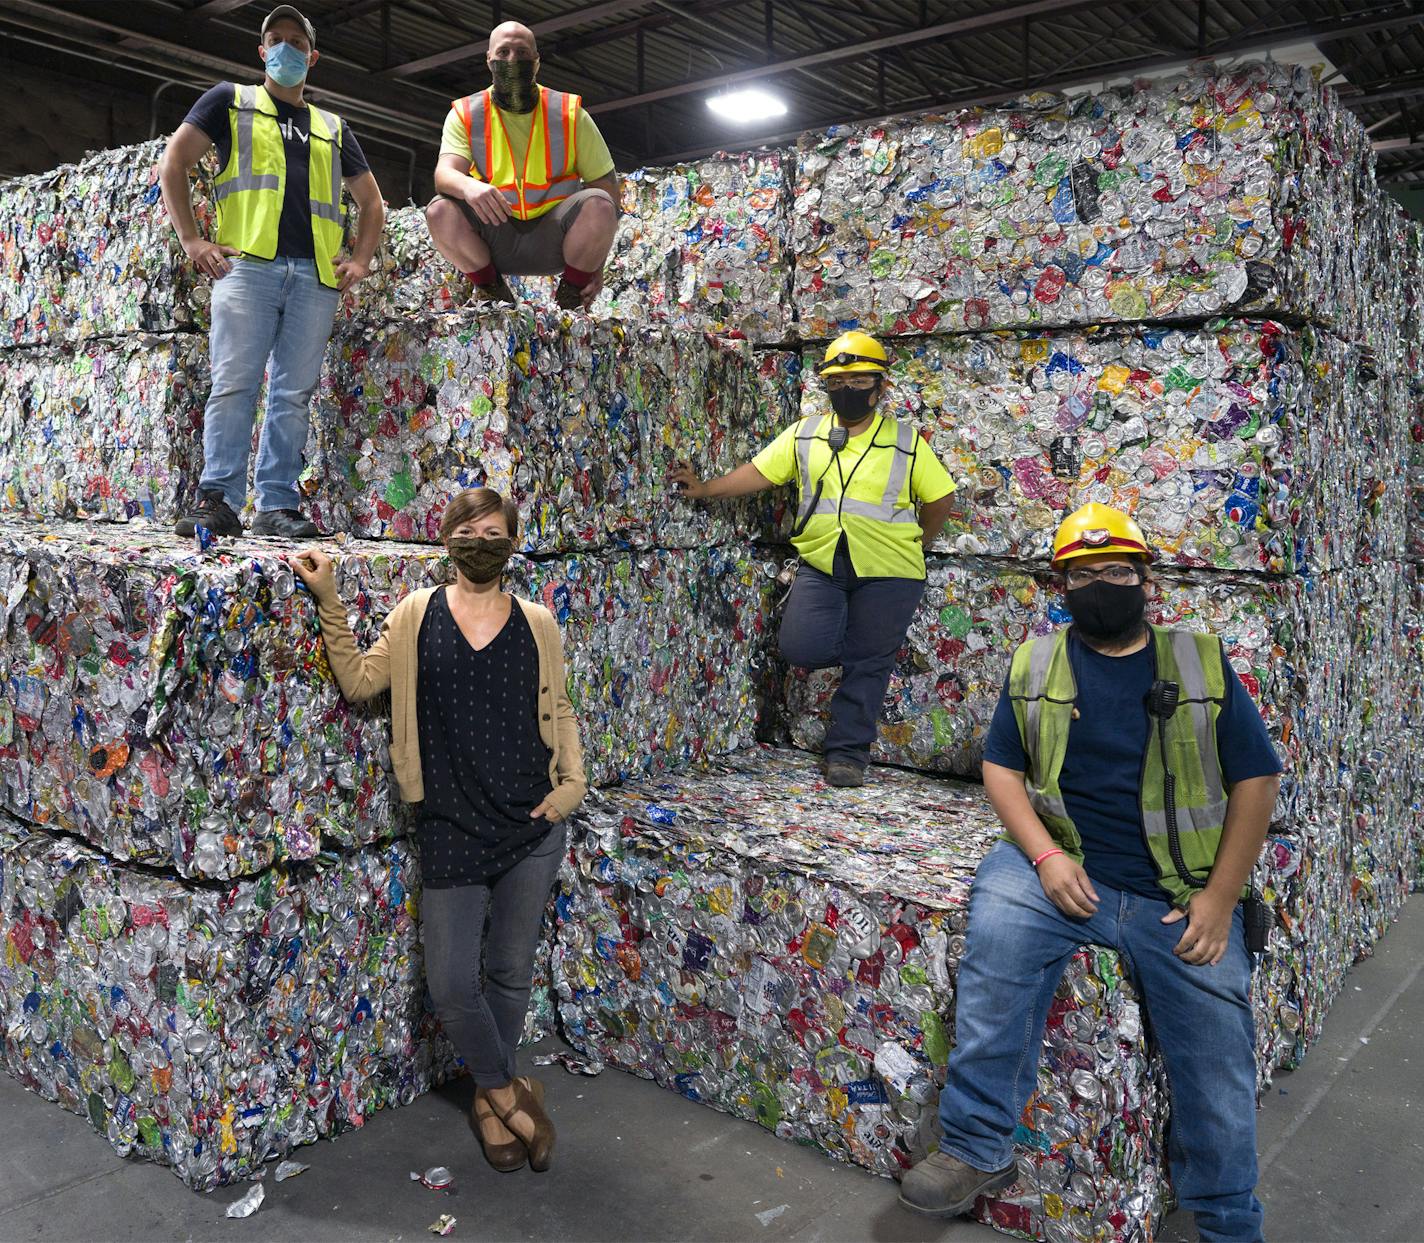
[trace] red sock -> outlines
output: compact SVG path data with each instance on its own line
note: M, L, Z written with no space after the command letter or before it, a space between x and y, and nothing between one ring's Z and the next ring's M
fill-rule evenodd
M579 269L570 265L566 265L563 271L563 279L576 288L583 289L593 278L596 273Z
M482 268L465 274L476 286L489 286L495 284L498 279L498 272L492 262Z

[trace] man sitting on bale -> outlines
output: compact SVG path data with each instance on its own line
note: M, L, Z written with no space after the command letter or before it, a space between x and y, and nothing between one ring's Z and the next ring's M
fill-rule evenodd
M441 253L472 280L479 301L515 302L506 275L561 275L554 299L562 309L588 308L603 286L603 268L617 228L619 189L612 159L604 139L578 96L555 91L536 83L540 63L534 32L517 22L505 22L491 32L486 58L493 84L485 90L454 101L446 121L434 180L437 194L425 211L432 239Z
M1060 572L1072 626L1018 647L986 741L983 784L1007 833L980 865L972 887L967 947L956 984L956 1040L939 1106L940 1147L903 1177L900 1203L922 1213L951 1217L1017 1179L1013 1134L1033 1090L1047 1014L1067 961L1084 942L1116 948L1139 991L1151 1030L1165 1061L1171 1104L1168 1156L1178 1202L1193 1213L1202 1240L1260 1240L1263 1214L1257 1197L1255 1028L1250 995L1253 951L1264 949L1267 910L1248 885L1273 812L1282 768L1257 710L1215 636L1145 623L1146 602L1155 592L1144 535L1129 515L1094 502L1066 518L1055 535L1053 565Z

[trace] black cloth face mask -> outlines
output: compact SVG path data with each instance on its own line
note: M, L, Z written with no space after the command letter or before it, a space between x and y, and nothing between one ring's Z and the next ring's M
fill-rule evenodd
M533 60L494 60L489 63L493 86L494 101L500 109L519 114L531 112L536 106L538 99L538 89L535 84L536 64Z
M483 584L493 581L499 577L513 554L513 542L509 537L488 538L455 536L451 538L447 547L449 557L463 576L472 583Z
M878 399L879 389L877 386L867 390L848 388L837 388L829 390L828 395L831 406L838 418L844 423L851 424L859 422L869 415L874 408Z
M1143 623L1146 601L1144 584L1120 585L1098 580L1088 585L1065 592L1065 604L1075 624L1085 638L1110 644L1127 641L1139 633Z

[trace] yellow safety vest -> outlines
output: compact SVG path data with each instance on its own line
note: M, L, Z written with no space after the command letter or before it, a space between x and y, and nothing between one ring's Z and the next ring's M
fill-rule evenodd
M815 568L831 574L840 532L845 532L855 573L863 577L925 578L925 565L918 514L911 494L913 461L921 440L912 425L877 415L873 424L868 447L858 454L851 445L842 450L837 464L827 438L836 421L834 414L802 418L796 428L796 458L798 487L797 532L792 541L801 557Z
M499 189L517 220L531 220L547 212L583 187L577 172L577 127L582 97L539 86L540 98L535 110L522 163L517 163L501 113L493 98L493 88L452 101L452 107L464 122L471 153L471 174Z
M217 209L217 242L261 259L273 259L276 253L286 182L286 154L275 105L265 86L236 86L230 110L231 150L226 164L215 180L214 196ZM340 153L342 120L334 114L310 105L309 166L309 194L316 270L322 283L331 288L338 284L333 264L345 238Z

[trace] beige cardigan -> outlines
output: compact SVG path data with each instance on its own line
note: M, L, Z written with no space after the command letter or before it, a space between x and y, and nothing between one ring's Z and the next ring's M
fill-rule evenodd
M403 800L420 803L424 796L417 718L417 667L418 637L429 600L436 588L423 588L404 597L388 616L378 641L364 652L359 649L338 596L317 602L328 661L344 696L351 701L365 701L389 689L392 697L392 763ZM530 625L538 650L539 674L538 712L541 738L551 751L550 778L553 788L549 800L563 820L576 810L588 790L577 721L568 698L561 638L557 623L548 608L514 596Z

